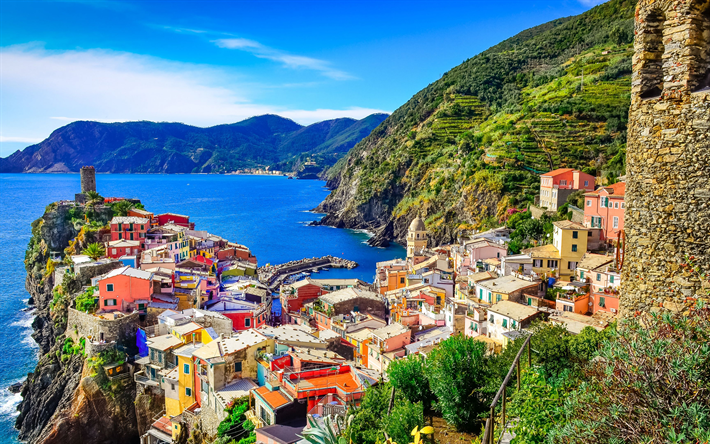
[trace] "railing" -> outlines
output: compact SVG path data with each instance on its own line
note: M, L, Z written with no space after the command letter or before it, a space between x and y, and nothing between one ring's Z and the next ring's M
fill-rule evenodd
M501 429L502 427L501 438L506 429L506 388L512 375L514 370L516 370L517 380L517 390L520 390L521 372L520 357L527 346L528 368L531 368L531 357L530 342L533 335L529 335L518 352L506 376L490 406L490 415L486 422L484 436L481 444L494 444L495 440L495 430L496 426L495 411L498 403L502 397L501 420Z

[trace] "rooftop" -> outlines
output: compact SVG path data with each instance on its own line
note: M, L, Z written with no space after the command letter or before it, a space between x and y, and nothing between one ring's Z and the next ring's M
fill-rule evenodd
M149 224L150 220L147 218L136 217L130 216L116 216L118 217L113 217L110 223L113 224L120 224L118 223L124 224L128 223L139 224Z
M559 258L559 251L553 244L544 245L523 250L523 253L528 254L532 258L538 257L547 258Z
M245 330L233 335L228 338L220 339L220 343L223 353L226 355L251 347L267 340L267 337L254 329L248 329L250 330Z
M202 343L197 342L196 344L189 343L175 350L174 353L175 355L183 357L192 358L193 354L200 348L204 346Z
M280 390L270 391L266 386L262 386L255 390L254 393L258 394L273 410L278 408L289 403L289 399L282 394Z
M565 230L569 229L574 230L587 230L587 228L580 224L572 221L566 220L561 220L563 221L559 221L553 222L553 225L561 229L565 229Z
M173 326L172 331L176 334L182 336L196 331L202 329L202 326L194 322L190 322L182 325Z
M578 265L577 268L580 268L589 270L593 270L604 265L606 265L614 261L614 257L610 256L603 255L590 253L585 253Z
M286 342L290 341L317 344L325 344L325 341L301 329L297 328L293 325L288 324L277 327L263 326L256 330L269 338L270 337L278 341Z
M409 332L409 328L406 327L398 323L394 323L372 331L372 335L384 340Z
M509 301L503 300L488 308L489 313L498 314L519 321L527 319L537 314L539 312L536 308Z
M471 274L470 273L467 277L469 281L478 282L480 282L486 280L493 279L497 276L489 272L485 271L487 272L479 272Z
M574 171L574 169L570 168L559 168L561 169L556 169L551 171L547 173L542 174L541 177L552 177Z
M249 379L238 379L215 392L215 394L225 405L233 399L247 396L251 390L255 389L259 386Z
M170 334L164 334L166 335L157 336L152 338L148 338L147 342L149 347L152 348L163 351L170 349L183 344L181 340Z
M106 279L116 277L116 276L123 275L135 278L148 280L152 280L153 274L142 270L126 266L114 270L106 274L102 279Z
M119 239L119 240L109 242L109 247L112 248L133 247L137 247L140 245L140 241L135 241L123 239Z
M606 192L606 193L611 196L623 197L625 194L626 182L620 182L607 186L601 187L595 191L584 194L589 196L602 194L601 193L602 190Z
M508 275L510 276L505 276L491 280L483 281L479 283L480 286L494 292L508 294L529 287L538 285L538 282L532 282L514 277L516 276Z
M382 297L376 293L369 291L356 288L346 288L321 296L320 299L325 302L332 305L354 299L363 298L378 301L382 301Z

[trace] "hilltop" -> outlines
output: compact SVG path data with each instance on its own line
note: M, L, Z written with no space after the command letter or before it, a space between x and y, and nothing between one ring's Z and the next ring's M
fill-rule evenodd
M526 206L533 201L539 185L538 174L560 167L574 167L607 180L613 180L625 172L626 125L630 100L630 82L635 0L612 0L578 16L555 20L525 31L469 59L417 93L356 146L329 171L329 187L335 190L317 209L328 214L321 223L338 227L367 229L377 233L371 243L382 245L393 239L402 240L410 220L420 213L436 243L452 241L461 230L491 227L501 221L509 208Z
M270 167L277 170L297 171L306 160L314 162L322 169L332 165L386 118L386 114L374 114L362 119L340 118L303 126L291 120L275 115L258 116L236 123L203 128L177 123L139 121L120 123L104 123L89 121L77 121L55 130L47 139L0 160L0 173L78 172L82 165L94 165L98 172L121 173L221 173L245 168Z

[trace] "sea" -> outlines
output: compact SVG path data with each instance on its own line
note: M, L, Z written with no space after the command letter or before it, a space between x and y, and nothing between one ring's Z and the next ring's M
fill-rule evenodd
M148 210L157 213L171 212L190 216L198 230L204 230L249 247L260 265L281 263L302 258L332 255L356 261L360 266L352 270L333 269L312 275L321 278L358 278L370 282L374 279L376 262L404 257L407 253L401 246L394 244L387 248L375 248L366 244L370 234L363 231L308 225L324 215L311 212L329 193L324 182L315 180L291 180L281 176L216 175L144 175L97 174L97 191L104 197L139 198ZM31 234L31 222L42 215L47 205L58 200L71 200L80 189L79 174L0 174L0 218L4 227L0 230L0 327L3 349L0 355L0 443L17 442L17 433L13 426L18 413L16 409L21 397L6 390L12 383L21 382L36 366L38 349L31 337L32 314L22 311L29 297L25 289L24 253Z

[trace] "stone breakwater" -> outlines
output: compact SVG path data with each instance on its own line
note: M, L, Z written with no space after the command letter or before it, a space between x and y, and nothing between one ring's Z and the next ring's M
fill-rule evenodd
M625 226L626 241L620 307L622 313L629 315L637 311L653 311L661 308L680 309L698 298L707 296L699 275L684 264L689 256L702 272L710 271L710 109L710 89L704 83L710 70L710 39L707 31L710 19L701 12L706 0L680 0L670 1L640 0L636 12L636 36L633 63L632 100L629 118Z
M358 263L354 261L329 255L327 256L301 259L281 264L264 266L257 269L259 281L272 287L290 275L301 272L314 270L318 268L328 267L333 268L343 268L352 269L357 267Z

